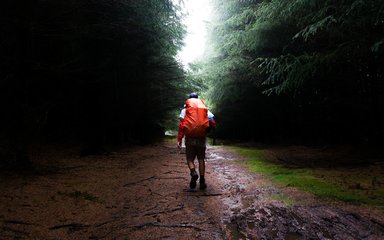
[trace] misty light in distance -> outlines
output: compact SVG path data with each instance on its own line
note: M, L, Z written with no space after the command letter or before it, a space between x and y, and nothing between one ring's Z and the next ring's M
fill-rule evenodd
M183 12L187 14L183 22L186 26L187 33L184 39L184 44L185 44L179 53L178 58L185 68L188 68L188 64L199 58L204 53L206 42L207 32L207 28L206 24L210 19L211 12L211 8L209 4L209 0L185 0L182 6Z

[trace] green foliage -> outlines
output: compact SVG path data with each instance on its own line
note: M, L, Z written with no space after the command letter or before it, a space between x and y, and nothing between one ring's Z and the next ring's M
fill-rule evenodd
M384 114L383 110L378 110L383 103L383 72L380 66L384 64L383 50L384 22L384 1L362 0L331 1L307 0L284 1L280 0L260 1L244 1L228 0L226 1L212 1L215 15L209 26L209 46L205 59L198 63L201 67L196 77L201 78L208 87L206 95L214 103L216 115L222 119L223 125L218 125L218 132L224 136L266 141L274 141L278 138L293 139L306 139L315 136L322 139L335 139L335 134L341 139L358 139L364 135L377 139L376 133L384 134L384 124L375 124L375 130L364 127L366 133L359 133L352 137L349 132L354 128L363 129L361 125L371 125L375 118L382 118ZM254 130L244 129L235 122L240 112L247 112L247 119L255 125ZM361 120L365 114L377 116L362 124ZM287 119L282 128L282 122L275 117ZM323 110L327 114L319 114ZM269 126L264 125L268 120ZM346 121L351 124L343 125ZM237 132L236 136L230 132ZM261 95L270 96L266 98Z
M384 191L368 187L360 187L365 185L366 185L367 179L370 187L371 176L365 172L356 177L354 172L350 170L350 172L343 170L315 169L288 167L279 164L268 162L263 150L235 147L231 147L248 159L247 165L252 172L264 174L269 177L275 182L281 184L281 186L294 187L314 194L319 197L329 199L335 199L358 204L367 204L380 207L382 204L382 196L384 195ZM350 188L355 185L359 187Z
M162 135L168 118L184 99L184 93L181 89L185 88L185 73L175 56L182 46L185 28L181 23L180 6L170 0L146 0L142 1L124 0L103 0L99 1L69 0L65 1L7 1L0 4L2 24L0 42L0 84L0 105L5 117L1 119L0 144L9 144L8 149L19 152L15 158L20 159L25 158L27 146L30 142L46 138L50 141L77 140L94 149L99 148L103 145L131 141L148 142L152 137Z

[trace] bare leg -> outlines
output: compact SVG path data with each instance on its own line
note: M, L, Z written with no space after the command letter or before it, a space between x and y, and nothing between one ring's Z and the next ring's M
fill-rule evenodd
M194 160L188 159L187 162L189 168L191 173L190 172L191 178L190 185L189 185L191 189L195 189L196 185L196 182L199 177L196 171L195 172L195 167Z
M199 172L201 176L204 176L205 174L205 155L206 147L198 147L197 150L197 157L199 164Z
M204 157L203 159L199 159L199 164L200 180L200 189L204 190L205 188L206 190L207 186L205 182L205 164Z
M190 170L195 169L195 167L194 160L192 160L188 159L187 162L188 166Z
M204 147L202 148L200 148L197 155L199 163L200 182L200 189L205 190L207 186L205 182L205 152L206 148Z
M196 148L192 145L188 144L189 142L186 138L186 154L187 164L190 170L191 170L195 169L194 159L196 158L196 153L194 149Z
M198 159L199 165L199 172L201 176L204 176L205 174L205 162L204 158L202 159Z
M194 159L197 157L199 162L200 184L200 189L204 189L206 188L204 176L205 172L205 161L204 163L205 155L205 139L202 139L204 144L204 148L198 144L196 139L193 141L188 141L193 139L186 138L186 151L187 163L191 173L190 189L195 189L196 185L196 182L199 177L195 169Z

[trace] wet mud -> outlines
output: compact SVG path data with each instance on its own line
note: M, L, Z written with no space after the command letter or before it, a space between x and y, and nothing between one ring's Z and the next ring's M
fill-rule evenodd
M211 147L208 159L220 183L222 191L227 193L221 199L224 204L222 219L223 228L227 239L284 239L288 240L295 239L384 239L384 226L380 217L380 213L372 213L359 209L352 210L348 208L347 204L321 201L308 194L296 192L290 197L290 192L272 185L264 176L249 173L240 162L239 157L227 150L217 147ZM280 200L275 196L285 196L289 201ZM359 213L364 211L364 217Z
M54 170L23 176L9 174L0 176L0 239L178 239L288 239L384 239L384 224L380 214L372 210L340 203L321 201L308 194L301 193L296 190L274 186L265 176L249 173L242 163L243 159L233 152L221 146L211 146L207 149L206 172L207 189L203 191L198 189L192 191L188 187L190 178L184 154L180 153L172 142L153 145L118 149L108 155L84 157L66 154L59 156L55 153L41 158L38 164Z

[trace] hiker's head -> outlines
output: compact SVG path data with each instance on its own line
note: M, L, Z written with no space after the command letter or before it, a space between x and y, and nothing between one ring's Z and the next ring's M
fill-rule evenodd
M192 92L189 96L189 98L198 98L198 94L196 92Z

